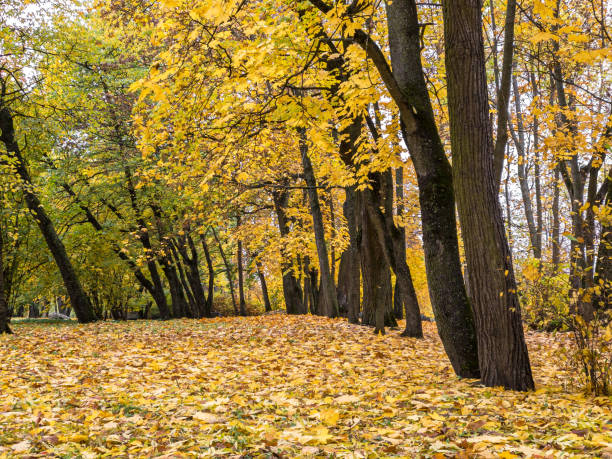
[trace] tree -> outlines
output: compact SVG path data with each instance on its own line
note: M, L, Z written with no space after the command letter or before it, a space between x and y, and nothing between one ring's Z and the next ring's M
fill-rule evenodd
M2 84L2 97L0 97L0 140L5 146L8 157L16 172L23 184L23 191L26 203L33 215L39 228L45 239L48 247L53 256L61 275L72 306L80 323L84 323L96 320L90 300L83 289L79 279L52 222L49 218L34 190L32 181L23 159L19 146L15 138L13 116L9 108L3 105L6 84Z
M5 292L4 277L3 250L4 245L3 236L0 232L0 334L6 333L10 334L12 332L9 326L8 304Z
M489 114L481 13L482 4L480 0L463 0L459 2L443 1L444 30L449 103L449 109L454 185L466 256L471 297L476 323L481 379L487 386L501 386L516 390L528 390L534 387L528 353L523 333L521 313L511 255L505 234L497 192L498 187L493 168L492 131Z

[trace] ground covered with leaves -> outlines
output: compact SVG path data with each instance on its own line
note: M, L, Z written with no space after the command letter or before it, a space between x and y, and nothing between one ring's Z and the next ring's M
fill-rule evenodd
M506 457L609 456L612 452L612 398L586 398L565 385L569 375L554 365L559 337L529 332L528 339L538 391L529 394L479 387L476 381L455 378L432 324L425 324L425 340L405 339L392 330L384 337L374 336L371 329L319 317L271 316L190 321L110 323L55 325L26 324L14 326L15 336L0 336L0 457L48 455L57 457L144 456L187 457L390 457Z

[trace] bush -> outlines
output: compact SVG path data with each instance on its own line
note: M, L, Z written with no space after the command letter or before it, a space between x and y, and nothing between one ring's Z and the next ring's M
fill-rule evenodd
M214 313L224 317L236 316L231 296L232 295L216 293L213 297L213 309ZM246 304L246 311L248 316L259 315L264 314L264 306L263 304L247 301Z
M524 322L532 329L549 331L560 330L565 326L569 312L569 283L567 274L561 268L557 273L551 266L534 259L529 259L518 266L518 283Z
M580 385L585 388L587 393L598 396L603 395L612 395L612 317L609 311L600 311L595 313L595 317L588 322L578 315L574 315L568 318L568 328L571 333L574 349L569 354L569 361L574 374L578 376Z

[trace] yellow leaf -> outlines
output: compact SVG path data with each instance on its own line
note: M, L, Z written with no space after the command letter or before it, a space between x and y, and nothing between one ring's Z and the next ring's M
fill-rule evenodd
M205 412L197 412L193 415L193 419L197 420L205 424L217 424L225 422L225 418L216 415L211 413Z
M338 411L332 408L333 409L327 409L320 412L320 418L323 423L328 426L334 426L336 425L338 421L340 416Z

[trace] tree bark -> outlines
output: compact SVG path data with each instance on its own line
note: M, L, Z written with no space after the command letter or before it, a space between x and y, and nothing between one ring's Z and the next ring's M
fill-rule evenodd
M361 268L363 275L363 301L362 324L375 327L375 333L385 333L385 326L397 326L393 312L390 267L386 259L380 256L383 249L371 215L363 204L361 214Z
M499 90L497 96L497 131L493 155L493 165L496 190L500 189L504 159L504 155L508 138L508 127L510 90L513 62L514 40L514 28L516 8L516 0L508 0L506 7L504 41L502 64L502 72ZM498 53L496 48L493 53ZM491 2L491 8L493 8L493 2ZM492 10L492 18L495 14Z
M24 184L23 192L26 203L35 220L58 267L72 306L79 322L84 323L95 321L96 319L91 302L84 290L68 256L64 245L58 235L53 223L49 218L34 190L33 184L17 142L14 136L14 127L12 115L7 107L0 107L0 139L5 145L9 157L17 174Z
M355 188L356 187L352 186L345 189L346 198L343 208L344 215L347 221L349 237L349 246L342 255L340 266L341 265L338 283L338 295L342 297L345 304L349 323L355 324L359 323L360 304L360 266L359 253L360 237L358 233L357 222L357 198Z
M243 253L242 241L238 239L237 248L237 265L238 277L239 299L239 305L240 315L245 316L247 315L245 298L244 289L244 284L243 261Z
M283 292L285 301L286 311L289 314L304 314L307 312L305 303L303 299L302 292L298 279L294 276L291 261L287 259L287 256L281 248L281 263ZM273 192L273 198L280 234L283 239L289 236L289 226L286 214L286 209L289 197L287 190L283 189L278 189Z
M452 170L439 137L421 62L420 30L415 0L394 0L387 4L387 17L392 68L392 75L382 76L388 73L388 69L371 44L363 45L379 71L391 95L400 109L402 121L402 133L408 147L417 175L422 222L423 244L430 298L438 330L446 352L457 375L464 377L479 377L478 352L473 319L462 275L457 238Z
M524 134L525 130L520 100L520 94L517 81L516 76L512 76L512 81L514 96L515 109L517 120L517 133L511 128L513 140L518 152L518 174L519 182L525 215L527 221L530 243L535 259L541 259L541 248L538 242L538 234L533 210L532 201L528 180L527 167L527 147Z
M468 269L477 332L481 381L488 386L500 386L515 390L529 390L534 388L529 358L522 327L521 314L511 256L505 233L497 193L498 187L493 166L492 136L489 112L482 31L481 0L443 0L445 52L454 183Z
M308 152L308 148L305 128L298 128L300 147L304 177L307 186L308 198L310 206L310 210L313 221L313 227L319 263L319 270L321 278L321 290L324 310L327 317L337 317L339 313L337 300L337 296L333 278L332 278L325 236L322 212L321 211L317 189L317 184L312 165Z
M559 272L560 258L560 225L559 202L560 195L559 184L559 170L557 166L554 171L553 190L553 198L551 211L552 213L551 257L552 268L554 273Z
M176 243L176 247L188 269L186 273L190 290L192 292L196 315L198 317L210 317L210 312L208 309L208 303L202 283L199 268L199 259L197 251L191 235L188 233L183 237L179 237ZM187 249L189 246L189 252Z
M126 262L133 273L138 283L151 295L157 306L161 317L164 319L169 319L170 315L165 294L161 285L161 281L157 275L157 279L152 275L153 282L149 281L140 269L131 258L114 243L112 249L120 259ZM79 207L85 214L87 220L96 231L102 231L103 227L90 209L78 196L68 183L63 183L62 186L69 196L73 198ZM153 264L154 271L157 271L155 265ZM156 281L160 282L157 285Z
M236 299L235 291L231 269L231 267L226 256L221 242L214 228L212 228L213 234L219 248L220 254L224 263L226 275L228 280L232 301L234 311L235 315L239 315L239 311L238 306Z
M268 291L265 275L263 271L263 267L260 261L256 260L255 262L258 276L260 281L260 285L262 290L262 294L264 302L264 307L266 312L272 311L272 309Z
M3 236L0 231L0 334L6 333L7 335L12 333L11 329L9 325L8 302L6 297L6 293L4 277L4 260L3 256L4 254L3 249L4 245Z
M210 253L208 245L206 241L206 233L202 233L204 234L200 234L200 239L204 253L208 269L208 291L206 305L206 317L213 317L213 306L214 286L214 282L215 274L214 267Z
M402 217L404 210L403 202L404 196L403 171L403 167L399 167L395 170L396 200L397 201L396 208L396 213L398 217ZM403 319L404 316L403 311L403 303L398 282L396 277L396 283L395 283L393 299L394 303L394 312L396 319ZM404 252L406 251L406 232L405 227L401 226L399 227L402 239L401 246L402 244Z
M596 310L608 310L612 308L612 220L608 219L603 225L602 223L596 266L594 284L600 290L594 295L593 302L593 308ZM610 208L612 207L612 170L610 170L605 180L605 184L607 187L607 191L601 205Z

